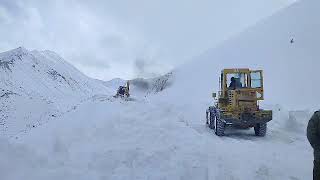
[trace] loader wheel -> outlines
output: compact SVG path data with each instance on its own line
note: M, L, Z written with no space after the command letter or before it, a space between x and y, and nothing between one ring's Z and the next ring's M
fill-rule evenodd
M224 122L221 121L223 120L216 118L215 119L215 134L218 136L224 136L225 126Z
M261 123L259 124L258 124L254 127L255 135L258 136L262 137L266 135L267 129L267 123Z
M215 127L215 122L214 124L215 120L215 116L211 113L209 111L209 127L210 129L214 129Z

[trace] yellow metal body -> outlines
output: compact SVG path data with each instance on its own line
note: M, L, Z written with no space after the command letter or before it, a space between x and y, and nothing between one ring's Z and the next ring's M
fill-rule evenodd
M221 71L220 84L220 90L218 94L218 100L215 106L221 111L223 118L237 120L243 119L243 114L250 114L250 118L255 119L272 119L272 111L264 110L259 109L259 101L264 100L263 79L263 70L238 69L225 69ZM240 87L232 87L232 80L230 83L230 77L234 79L234 84L238 84Z

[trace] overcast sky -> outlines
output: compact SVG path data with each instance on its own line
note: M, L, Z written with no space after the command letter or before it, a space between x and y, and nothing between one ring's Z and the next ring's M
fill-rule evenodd
M42 0L0 0L0 52L23 46L30 50L42 50L48 49L56 52L87 75L100 79L107 80L117 77L129 79L136 77L152 77L166 72L208 49L215 46L231 36L242 31L247 27L285 7L296 0L104 0L54 0L50 1Z

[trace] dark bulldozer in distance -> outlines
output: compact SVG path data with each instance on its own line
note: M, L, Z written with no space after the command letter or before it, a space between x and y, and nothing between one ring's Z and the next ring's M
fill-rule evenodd
M115 96L113 97L118 98L118 97L125 98L129 98L130 96L129 89L130 91L130 86L129 81L127 81L126 86L119 86L119 87Z
M220 88L218 95L215 93L211 94L215 100L215 104L207 109L206 114L207 123L209 128L213 129L216 135L221 136L225 135L225 130L227 126L231 126L237 128L245 129L254 127L255 136L265 136L267 131L267 123L272 120L272 111L260 109L258 102L264 100L263 77L263 70L237 69L224 69L221 73L219 84Z

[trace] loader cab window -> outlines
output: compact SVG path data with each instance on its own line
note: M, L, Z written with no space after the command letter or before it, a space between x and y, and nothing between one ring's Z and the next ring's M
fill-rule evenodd
M262 79L261 72L257 71L258 72L251 72L251 87L254 88L261 88L262 86Z
M231 74L227 74L227 81L228 89L232 90L241 88L245 88L249 87L247 85L248 75L244 73L233 73Z

